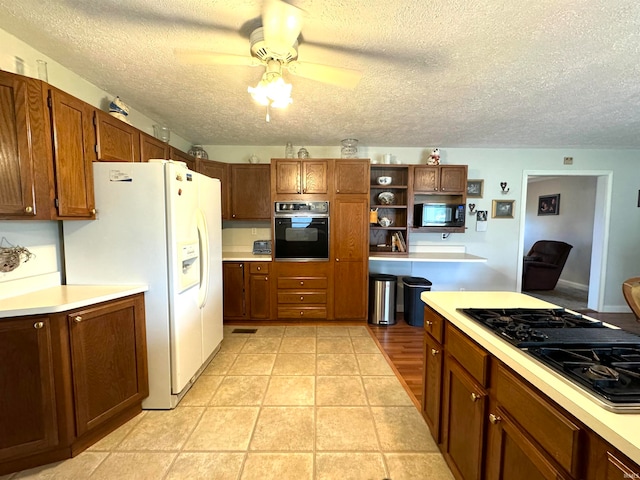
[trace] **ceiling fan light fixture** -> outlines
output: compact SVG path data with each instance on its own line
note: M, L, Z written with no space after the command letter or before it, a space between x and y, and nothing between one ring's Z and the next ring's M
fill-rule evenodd
M267 70L263 75L259 83L254 87L249 86L248 91L255 101L264 106L270 106L276 108L285 108L292 103L291 93L292 89L292 85L285 82L281 74L281 66L279 62L270 61L267 66Z

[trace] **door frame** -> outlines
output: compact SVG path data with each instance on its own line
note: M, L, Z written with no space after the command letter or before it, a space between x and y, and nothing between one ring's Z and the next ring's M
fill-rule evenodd
M586 176L596 177L596 195L594 213L594 219L588 299L588 308L600 312L604 311L604 292L606 274L612 195L613 171L585 170L524 170L522 181L522 197L521 197L518 257L521 260L524 256L524 235L526 215L526 205L529 177ZM522 284L523 262L518 260L516 291L521 292Z

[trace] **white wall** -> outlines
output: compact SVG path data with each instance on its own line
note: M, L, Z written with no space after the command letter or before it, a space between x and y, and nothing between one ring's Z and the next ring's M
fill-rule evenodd
M596 182L596 177L555 177L549 178L541 177L529 181L527 192L527 200L524 239L524 251L527 253L536 240L554 240L563 241L573 246L565 266L562 272L561 279L583 287L589 286L594 219L593 213L595 204ZM542 195L548 195L560 193L560 206L558 215L538 215L538 197Z

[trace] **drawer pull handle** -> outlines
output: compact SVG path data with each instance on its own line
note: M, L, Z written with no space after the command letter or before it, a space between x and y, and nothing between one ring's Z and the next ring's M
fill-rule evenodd
M431 349L431 352L432 356L435 356L439 354L440 352L439 350L435 349Z
M265 281L268 281L269 277L267 277L269 276L265 277Z
M425 322L427 326L432 326L433 324L433 322L431 321L427 321Z
M31 206L27 206L25 209L26 214L27 213L31 213L33 212L33 208Z
M41 321L34 323L34 325L33 325L35 329L42 329L44 326L44 322Z
M304 312L302 311L300 311L300 316L303 316L304 314Z
M475 402L479 400L482 396L482 395L477 394L474 392L475 393L471 393L471 398L472 402Z
M257 270L260 271L261 269L261 267L259 266L257 266Z
M75 316L74 318L74 322L79 323L82 321L82 317L80 316Z
M300 284L301 286L304 285L304 281L300 281Z
M303 301L304 300L304 296L300 296L300 301Z
M489 414L489 419L492 424L498 424L502 419L501 417L494 414Z
M94 208L90 210L90 213L93 215L95 215L97 212L98 211Z

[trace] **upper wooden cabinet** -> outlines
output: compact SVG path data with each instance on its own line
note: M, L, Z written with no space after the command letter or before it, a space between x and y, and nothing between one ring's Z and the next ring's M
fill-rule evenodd
M167 159L169 152L169 145L154 137L143 132L140 132L140 161L147 162L152 159Z
M328 190L327 186L328 174L328 160L302 160L274 159L272 162L274 173L276 194L326 194Z
M230 215L229 213L228 184L228 178L229 164L198 158L196 160L196 171L211 178L219 179L221 183L221 199L222 219L228 219Z
M235 220L270 220L271 216L270 185L270 165L262 165L230 164L229 181L230 219Z
M0 124L0 203L0 217L26 217L33 218L36 214L36 199L33 187L35 180L34 156L31 143L30 125L32 120L37 120L34 115L38 115L37 103L43 101L37 96L38 89L35 96L35 109L31 102L32 98L29 94L29 86L26 78L0 71L0 113L2 117ZM38 121L42 124L43 118L41 107Z
M370 162L367 158L362 160L336 160L334 167L334 185L336 194L369 194L369 176Z
M140 131L134 127L100 110L95 110L96 150L98 161L125 162L140 162Z
M414 167L414 174L413 189L414 193L433 193L456 194L466 194L467 169L467 165L448 165L428 166L418 166Z
M189 155L173 147L169 147L169 159L174 160L185 162L190 170L196 171L196 158Z
M93 172L92 161L96 160L96 155L94 150L95 140L95 135L92 122L94 109L84 102L53 87L48 86L48 101L51 117L51 124L53 143L53 157L55 170L55 185L57 212L59 217L67 218L80 217L92 217L95 213L95 203L93 187Z

